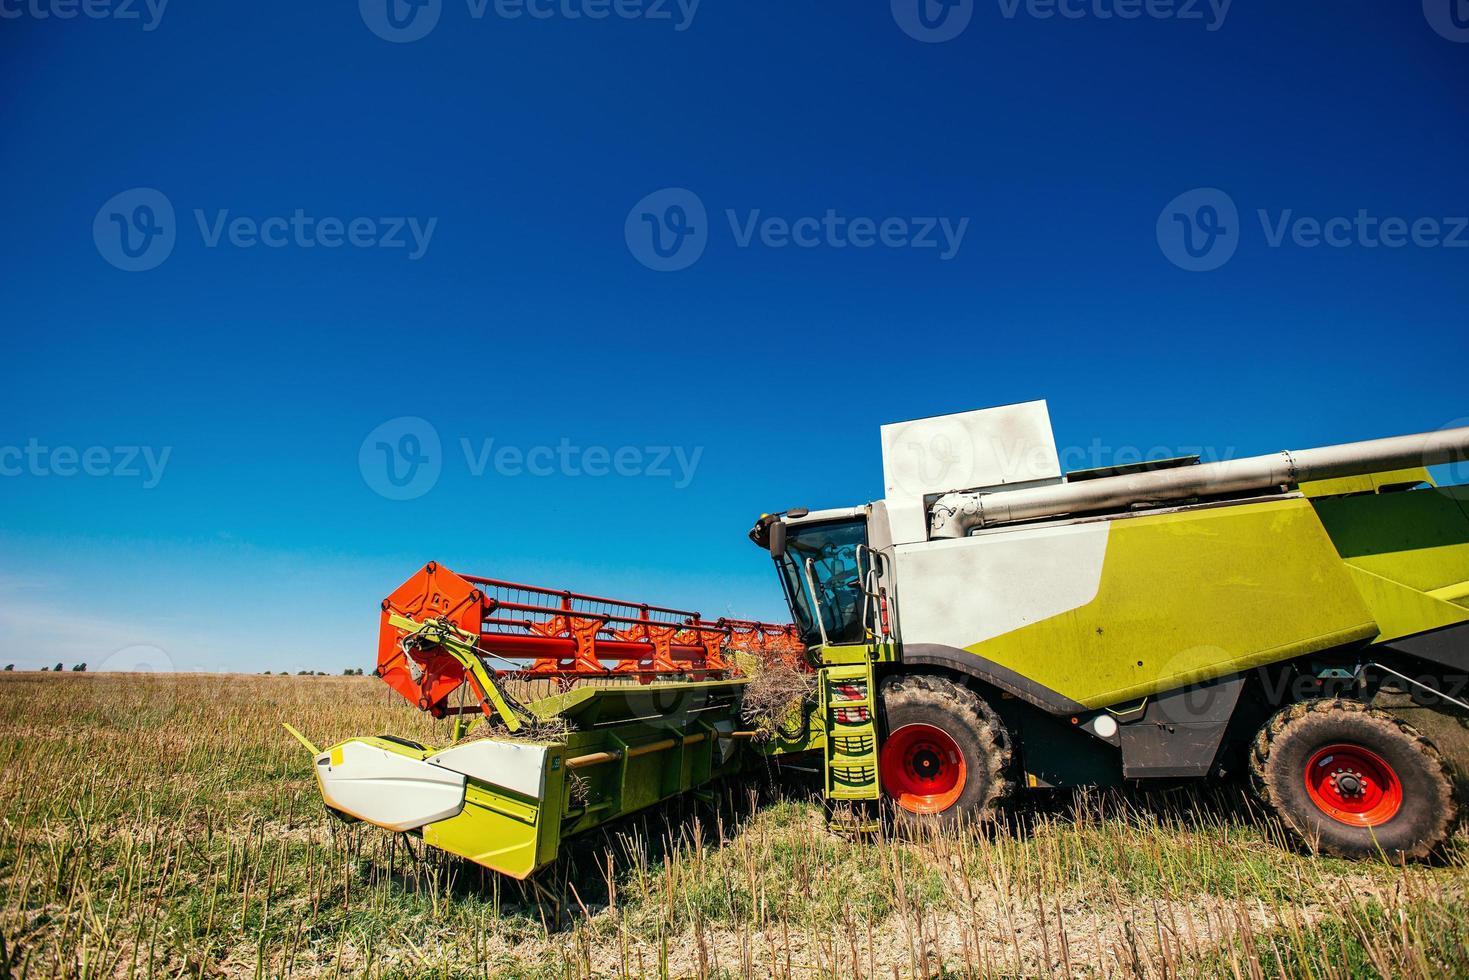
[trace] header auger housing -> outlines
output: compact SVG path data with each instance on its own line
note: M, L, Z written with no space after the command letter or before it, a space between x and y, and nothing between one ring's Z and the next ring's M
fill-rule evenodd
M796 663L805 652L792 626L725 618L709 621L696 612L456 573L432 561L382 601L377 674L412 703L437 717L466 712L497 713L494 696L475 667L497 662L502 669L489 668L489 677L506 672L522 677L556 679L568 686L579 680L620 678L645 684L672 679L709 680L736 676L735 653ZM451 707L452 696L465 684L475 693L474 705Z

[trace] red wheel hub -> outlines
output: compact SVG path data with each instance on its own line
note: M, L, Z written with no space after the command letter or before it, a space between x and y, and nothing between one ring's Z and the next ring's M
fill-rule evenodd
M883 745L879 759L881 779L886 792L904 809L921 814L939 813L954 805L964 789L967 773L963 755L955 739L940 728L925 724L909 724L891 733Z
M1306 765L1305 783L1308 794L1315 805L1331 818L1344 824L1360 827L1378 826L1392 819L1403 803L1403 791L1400 781L1391 766L1377 754L1360 746L1348 744L1332 744L1316 752Z

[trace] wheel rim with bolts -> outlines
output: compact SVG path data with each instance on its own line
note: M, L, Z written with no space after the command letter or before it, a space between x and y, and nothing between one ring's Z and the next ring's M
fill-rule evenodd
M939 813L951 807L963 792L967 777L967 769L962 752L954 738L942 729L928 724L909 724L890 734L880 753L879 764L884 787L897 804L910 812L922 814Z
M1324 747L1312 755L1306 766L1305 785L1312 802L1326 815L1343 824L1360 827L1375 827L1387 822L1398 813L1403 801L1402 785L1393 767L1373 751L1357 745L1341 743Z

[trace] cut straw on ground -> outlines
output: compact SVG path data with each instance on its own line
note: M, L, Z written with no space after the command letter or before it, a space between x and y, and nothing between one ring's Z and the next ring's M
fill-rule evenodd
M15 674L0 678L0 959L6 975L27 978L270 977L470 978L649 977L1469 977L1469 843L1459 837L1439 863L1401 867L1317 858L1282 846L1282 835L1237 792L1055 795L1007 808L995 825L858 838L831 831L809 785L726 784L713 805L692 801L651 811L575 843L531 888L423 847L417 839L331 819L320 804L308 755L280 725L291 721L318 745L378 730L445 745L449 732L372 678L70 675Z

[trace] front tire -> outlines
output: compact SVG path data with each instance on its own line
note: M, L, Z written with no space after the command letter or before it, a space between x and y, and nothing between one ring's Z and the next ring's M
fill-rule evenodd
M1384 855L1394 860L1425 858L1449 836L1457 811L1450 771L1432 742L1392 715L1346 699L1304 701L1281 710L1261 729L1251 752L1251 767L1258 796L1308 846L1331 855L1354 858Z
M1011 791L1007 777L1010 761L1009 741L1002 722L988 704L973 691L943 677L921 675L890 677L880 686L886 733L879 754L879 770L884 793L902 815L948 824L991 817L997 803Z

